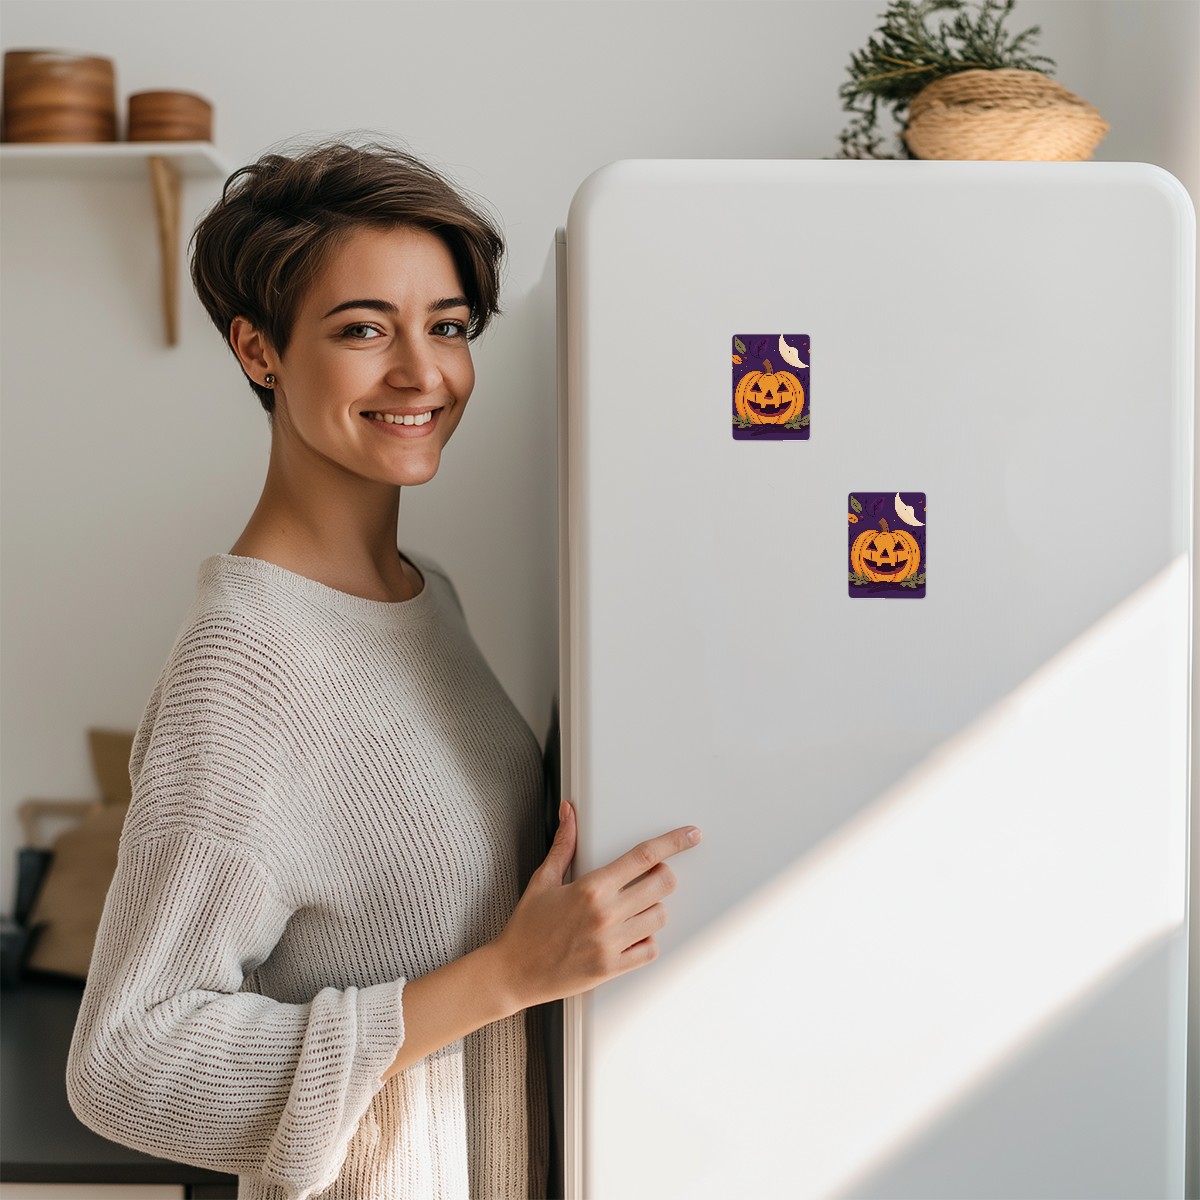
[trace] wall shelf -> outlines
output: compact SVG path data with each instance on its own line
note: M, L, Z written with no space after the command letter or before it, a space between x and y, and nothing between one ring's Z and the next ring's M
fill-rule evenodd
M17 179L63 177L88 178L134 178L143 172L146 159L151 156L165 157L184 177L227 177L231 170L210 142L122 142L77 144L51 143L0 143L0 173L3 177Z
M0 144L0 179L132 179L149 174L154 199L162 268L162 298L167 344L177 344L178 279L180 254L180 211L183 178L225 179L231 170L209 142L136 142L132 143L46 144Z

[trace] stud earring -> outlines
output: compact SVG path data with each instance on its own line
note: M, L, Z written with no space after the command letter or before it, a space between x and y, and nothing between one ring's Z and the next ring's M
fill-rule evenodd
M264 386L268 388L274 388L276 381L276 376L272 373L267 373L264 379Z

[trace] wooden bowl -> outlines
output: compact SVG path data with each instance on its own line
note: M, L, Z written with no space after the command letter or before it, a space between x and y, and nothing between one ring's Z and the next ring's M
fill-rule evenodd
M3 77L3 117L0 140L15 142L112 142L117 137L115 70L111 59L50 50L11 50L4 54Z
M130 95L128 105L128 141L212 141L212 105L197 94L177 91L146 91Z

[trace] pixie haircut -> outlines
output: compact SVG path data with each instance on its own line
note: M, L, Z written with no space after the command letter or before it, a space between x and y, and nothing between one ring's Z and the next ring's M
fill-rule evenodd
M406 226L428 230L438 236L450 251L470 305L467 338L475 339L497 313L504 242L495 222L429 165L400 149L379 142L356 147L341 141L317 145L295 154L268 153L229 176L220 199L200 220L191 240L191 275L197 294L228 346L232 319L242 316L261 332L277 354L286 351L300 305L331 251L356 229ZM274 393L246 376L266 412L273 413Z

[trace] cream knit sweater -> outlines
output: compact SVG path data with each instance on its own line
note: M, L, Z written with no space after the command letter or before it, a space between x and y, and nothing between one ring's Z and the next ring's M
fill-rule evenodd
M356 598L257 559L221 555L201 565L198 596L148 704L131 756L133 795L71 1051L67 1089L78 1117L105 1137L160 1155L240 1175L239 1196L262 1200L323 1196L341 1200L503 1200L544 1195L546 1107L540 1048L526 1013L492 1024L380 1083L403 1040L402 985L493 939L501 931L537 861L541 777L538 745L471 640L451 585L435 566L419 559L425 589L411 601L388 603Z

